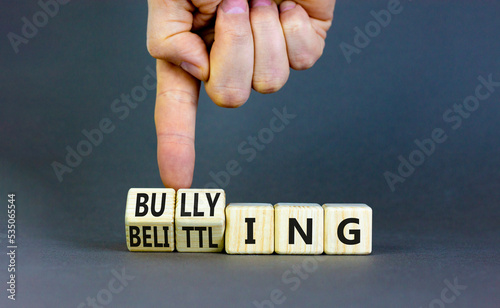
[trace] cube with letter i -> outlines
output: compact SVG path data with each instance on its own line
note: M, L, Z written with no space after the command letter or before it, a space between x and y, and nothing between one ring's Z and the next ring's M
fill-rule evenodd
M130 251L173 251L175 247L174 236L174 214L175 190L164 188L159 189L143 188L131 188L128 193L126 206L125 221L127 246Z
M231 203L226 208L226 224L225 247L227 253L232 254L272 254L274 250L274 209L273 205L265 203Z
M176 202L175 219L176 249L180 252L219 252L223 250L224 246L225 216L225 194L223 189L179 189L177 192Z
M279 254L319 254L323 253L323 246L324 222L323 209L319 204L313 203L279 203L275 205L275 251Z
M325 226L325 253L330 254L370 254L372 250L372 210L367 204L324 204Z

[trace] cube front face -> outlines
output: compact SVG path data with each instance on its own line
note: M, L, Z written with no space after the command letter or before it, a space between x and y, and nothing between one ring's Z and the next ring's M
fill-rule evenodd
M177 193L175 211L175 225L176 247L178 252L219 252L223 250L224 246L225 216L225 192L221 189L179 189Z
M259 203L231 203L226 208L226 225L225 248L227 253L232 254L272 254L274 251L274 208L271 204Z
M128 191L125 219L127 246L130 251L173 251L175 247L174 228L174 210L175 190L166 188L162 189L149 189L133 188Z
M280 254L319 254L323 253L324 218L323 213L323 209L319 204L311 203L279 203L274 206L275 212L275 251Z
M325 253L330 254L370 254L372 250L372 209L365 204L324 204L325 224Z

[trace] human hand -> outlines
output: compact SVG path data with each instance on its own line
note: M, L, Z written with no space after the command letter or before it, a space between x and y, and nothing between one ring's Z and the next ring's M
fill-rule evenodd
M205 81L206 92L217 105L225 107L238 107L248 99L252 88L261 93L271 93L280 89L287 81L290 67L297 69L306 69L312 66L322 54L327 31L331 24L335 0L317 0L279 1L279 11L276 3L263 0L252 0L250 4L245 0L149 0L148 33L148 49L153 57L157 58L157 95L155 115L158 143L158 161L161 177L165 186L177 189L191 186L195 157L194 145L196 114L200 84L200 80Z

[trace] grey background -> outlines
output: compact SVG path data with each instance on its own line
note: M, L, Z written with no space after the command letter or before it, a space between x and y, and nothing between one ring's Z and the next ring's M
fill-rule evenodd
M253 307L252 302L268 300L273 289L281 290L286 299L280 306L397 307L438 307L447 280L468 286L445 307L498 307L500 280L500 178L500 88L454 131L441 119L445 111L474 93L480 75L500 81L500 4L496 1L402 1L403 11L348 63L339 47L342 41L353 45L354 27L364 28L373 18L369 11L385 9L388 1L339 1L323 57L308 71L292 73L286 86L278 93L266 96L253 93L246 105L233 111L217 107L202 92L197 120L196 165L193 187L201 187L211 181L210 172L222 171L229 160L238 160L243 170L225 188L228 202L364 202L374 210L373 254L369 256L320 256L315 263L307 256L231 256L223 254L131 253L126 250L124 227L125 196L130 187L161 187L156 160L156 139L153 120L154 90L122 121L110 109L111 102L141 83L148 66L155 66L145 47L147 8L145 1L95 1L67 3L16 55L7 38L9 32L20 34L23 16L30 18L40 9L34 1L2 2L0 13L0 68L0 154L1 246L5 247L7 193L16 193L18 249L17 254L17 302L6 299L7 257L3 252L0 261L1 292L0 307L75 307L106 289L115 269L134 277L120 294L114 294L109 307L180 306ZM407 157L416 147L412 140L428 138L436 127L444 128L449 138L392 193L383 176L384 171L397 172L399 154ZM82 130L96 128L102 118L110 118L117 128L59 183L50 165L54 161L63 162L67 146L75 147L83 139ZM283 109L298 116L249 163L237 150L240 143L269 125L273 108ZM304 263L311 272L297 285L283 280L283 274Z

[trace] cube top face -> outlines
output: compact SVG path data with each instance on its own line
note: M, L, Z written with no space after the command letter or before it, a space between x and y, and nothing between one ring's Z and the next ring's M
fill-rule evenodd
M231 203L226 208L226 233L225 244L226 252L230 254L272 254L274 251L274 208L272 204L262 203Z
M131 188L128 193L126 206L125 221L126 224L134 223L135 224L139 224L146 223L150 225L170 223L174 223L174 212L175 190L170 188Z
M174 208L175 192L173 189L161 188L131 188L128 193L125 215L125 222L127 246L130 251L173 251L175 247L174 230Z
M231 203L226 206L228 207L240 207L244 208L249 207L273 207L273 205L269 203Z
M275 210L275 251L280 254L319 254L323 253L324 220L323 209L319 204L313 203L279 203L274 206Z
M360 203L327 203L322 205L325 210L331 208L345 208L362 209L372 211L372 210L368 205Z
M290 207L295 208L304 207L308 208L311 207L316 207L320 206L319 204L315 203L278 203L274 205L275 209L279 207Z
M366 204L331 204L323 204L325 219L325 253L330 254L370 254L372 250L372 209Z
M187 220L191 223L198 220L203 222L204 225L211 224L218 224L221 220L225 222L225 192L221 189L179 189L177 192L176 207L175 218L177 223L182 223Z

